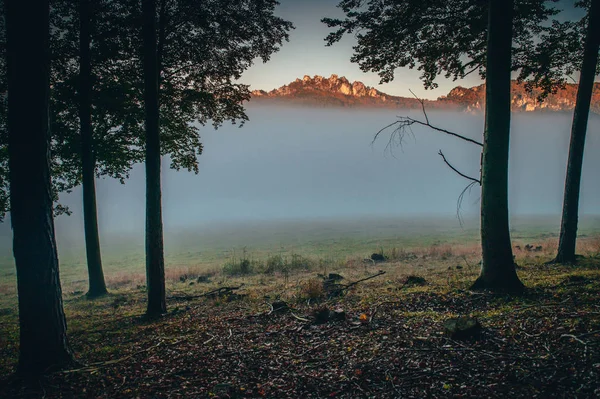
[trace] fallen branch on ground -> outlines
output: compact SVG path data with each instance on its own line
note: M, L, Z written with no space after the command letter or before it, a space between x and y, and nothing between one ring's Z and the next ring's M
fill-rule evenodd
M332 289L328 294L329 297L333 297L341 295L343 292L360 283L374 278L384 274L387 273L384 271L379 271L377 274L358 280L349 284L337 284L335 289Z
M180 300L188 300L195 299L203 297L207 297L214 298L232 294L235 291L243 287L244 285L243 283L236 287L231 286L229 287L221 287L202 294L193 295L171 296L167 299Z

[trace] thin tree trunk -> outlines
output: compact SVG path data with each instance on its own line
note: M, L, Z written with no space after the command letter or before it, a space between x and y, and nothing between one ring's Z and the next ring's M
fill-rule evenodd
M95 159L93 151L93 139L91 113L91 90L92 86L91 75L91 58L90 54L91 26L90 0L80 0L79 4L80 10L80 63L79 108L81 139L83 202L86 250L89 279L89 288L87 296L91 298L101 296L107 293L102 266L98 226L95 180Z
M61 367L71 363L73 358L67 341L66 324L63 308L52 208L51 182L49 160L49 66L49 0L30 2L19 0L6 0L8 87L8 116L11 218L13 233L13 250L17 272L19 307L20 339L18 373L29 376L38 376L52 366Z
M481 228L482 254L483 261L480 276L473 285L474 289L489 289L501 291L519 291L524 288L517 276L514 264L509 229L508 198L508 165L511 109L510 103L512 24L514 0L490 0L489 8L486 77L486 108L484 142L482 162Z
M600 40L600 0L592 0L584 48L584 57L582 65L572 126L568 161L567 167L558 253L553 262L558 263L572 264L576 262L576 246L580 187L586 134L596 70Z
M145 110L146 144L146 267L148 295L147 317L156 317L166 312L166 307L162 221L161 202L161 166L159 124L158 80L158 67L156 25L156 0L142 0L143 33L144 94Z

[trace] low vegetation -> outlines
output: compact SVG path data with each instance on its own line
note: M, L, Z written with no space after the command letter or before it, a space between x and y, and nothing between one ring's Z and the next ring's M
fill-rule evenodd
M514 243L519 275L529 289L523 296L513 297L468 291L479 270L477 243L455 245L432 241L428 246L404 248L376 246L362 255L333 260L306 254L272 254L246 249L231 251L220 267L199 265L166 269L170 312L154 324L143 320L146 299L143 275L123 274L107 279L111 294L96 300L87 300L77 281L65 284L65 306L71 343L81 364L75 370L52 374L28 390L9 379L17 364L18 348L17 304L14 289L3 283L0 304L0 373L3 392L15 397L180 397L240 398L245 397L374 397L500 397L510 393L512 397L598 397L600 388L600 236L581 237L579 251L585 257L577 267L543 265L555 252L554 238ZM452 318L469 315L482 325L479 333L453 340L444 328ZM354 285L340 296L329 297L326 281L335 274L344 278L334 282L346 285L381 272L386 273ZM388 260L375 263L368 258L373 253L383 254ZM225 286L240 288L198 296Z

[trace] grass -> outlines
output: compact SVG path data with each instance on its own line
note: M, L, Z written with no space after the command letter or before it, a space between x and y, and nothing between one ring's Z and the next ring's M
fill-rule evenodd
M70 341L79 359L86 364L118 360L114 365L75 374L70 380L55 375L47 385L48 397L115 397L218 396L218 384L231 384L249 397L286 397L282 387L266 386L265 382L283 378L279 371L291 373L296 384L292 396L305 396L314 389L322 396L353 396L344 384L330 376L340 372L376 397L414 394L413 387L434 396L468 394L457 376L471 368L459 366L471 354L511 352L543 356L544 344L555 357L537 361L558 374L566 363L551 363L570 350L569 357L590 375L575 378L582 387L599 371L585 365L600 363L594 334L581 340L589 342L583 359L576 342L567 348L565 334L577 337L600 329L597 305L600 294L600 235L594 225L584 226L577 251L587 257L579 267L543 266L556 252L556 236L546 234L542 228L525 224L512 231L519 276L529 289L526 295L514 298L470 294L467 289L479 272L480 249L476 235L468 230L420 228L391 223L375 223L360 231L355 223L309 226L302 223L266 228L273 235L238 232L228 241L220 241L229 233L226 229L205 241L221 243L213 249L195 248L190 235L168 251L166 273L168 296L198 294L222 286L243 284L243 301L224 298L183 301L169 300L169 316L152 324L140 320L145 308L145 277L135 250L121 250L122 258L111 252L104 258L110 295L93 301L85 299L85 269L80 266L81 259L67 258L61 265L64 299ZM4 263L0 269L0 378L14 372L18 351L18 315L13 271ZM486 347L466 343L471 351L437 359L441 347L458 345L439 336L439 325L447 318L465 314L477 316L487 330ZM317 307L343 308L349 320L322 332L290 316L269 317L269 304L277 299L287 301L298 316L309 319ZM340 273L348 283L380 271L386 270L384 275L357 285L343 297L327 301L319 274ZM402 368L417 359L419 364L440 363L438 375L423 374L423 386L416 380L400 384L393 378L404 378ZM529 388L515 387L525 397L545 397L535 366L525 362L519 368L530 381ZM268 364L283 354L297 362L273 367L272 371L260 371L251 365ZM489 370L479 370L482 381L496 385L503 372L488 364ZM234 352L245 369L233 369L224 361ZM375 252L384 254L388 261L375 264L363 260ZM385 372L368 368L379 361L399 367ZM421 276L427 281L425 285L404 285L408 276ZM319 370L327 381L307 383L313 370ZM327 359L344 359L329 364L312 350L321 344ZM405 346L428 346L404 359ZM490 396L489 390L468 385L476 397ZM194 376L206 367L213 371L192 382ZM240 237L249 237L249 246L237 246ZM542 247L540 251L525 251L526 244ZM576 397L575 389L564 383L561 387ZM312 369L312 362L323 362L319 369ZM363 313L370 324L361 324ZM361 379L367 375L371 386Z
M225 265L235 266L236 259L246 257L259 273L279 272L285 268L286 263L294 268L300 263L306 263L311 270L331 270L350 262L359 262L373 253L382 251L390 260L408 260L414 252L433 257L448 255L460 256L478 252L479 239L476 221L467 219L464 228L455 219L407 218L365 219L354 220L255 222L206 226L202 229L184 229L165 233L165 254L167 279L176 281L181 274L220 273ZM103 264L107 281L111 289L144 284L145 276L143 235L118 235L103 237ZM84 245L80 236L78 240L59 237L60 274L65 292L85 291L87 283ZM545 217L515 219L511 224L513 243L523 247L527 244L541 245L549 251L556 247L558 228L557 220ZM0 245L0 309L5 297L15 296L16 278L9 237L4 237ZM585 239L600 236L600 217L582 217L580 221L580 235ZM539 253L520 253L515 250L518 257L552 256L549 252Z

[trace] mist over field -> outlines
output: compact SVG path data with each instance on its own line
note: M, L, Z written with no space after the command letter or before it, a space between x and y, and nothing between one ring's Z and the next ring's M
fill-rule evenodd
M201 129L205 150L200 158L200 174L170 170L167 158L163 162L163 216L167 251L182 240L182 232L209 233L216 230L237 231L252 221L250 230L256 231L267 222L294 220L362 220L358 225L372 220L403 219L412 221L395 225L396 232L415 225L435 231L437 225L423 220L444 219L444 225L461 231L456 216L457 198L468 182L447 168L437 153L441 149L452 164L468 175L479 176L480 147L424 128L414 127L413 133L406 136L402 147L387 147L391 130L382 133L379 139L371 146L374 135L379 129L395 121L397 115L407 115L407 111L341 109L322 109L251 106L248 110L250 121L242 127L227 125L218 130L207 127ZM570 131L571 115L567 113L513 113L510 161L510 212L513 217L542 215L549 216L558 231ZM145 190L143 165L137 165L125 185L111 179L99 179L97 185L99 220L103 244L127 237L143 249ZM596 171L600 169L600 119L592 114L586 147L580 206L581 221L585 224L587 215L600 214L600 185ZM62 254L74 248L83 255L83 228L81 192L79 188L60 198L74 213L70 216L61 216L56 219L57 234ZM484 116L464 113L429 112L432 124L481 140ZM479 189L477 185L464 199L462 213L471 228L477 228ZM1 226L3 255L10 259L11 234L8 223ZM226 233L214 245L248 245L252 243L228 242ZM411 117L422 118L421 113L410 111Z

